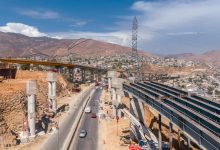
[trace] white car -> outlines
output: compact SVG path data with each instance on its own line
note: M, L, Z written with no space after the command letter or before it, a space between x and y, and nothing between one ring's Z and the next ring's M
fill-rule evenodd
M81 138L82 138L86 137L87 133L86 130L81 130L79 136Z
M91 113L91 106L87 106L85 109L85 113Z

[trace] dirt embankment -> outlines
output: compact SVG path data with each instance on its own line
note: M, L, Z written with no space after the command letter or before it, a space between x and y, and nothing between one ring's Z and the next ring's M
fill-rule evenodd
M164 66L160 66L153 64L147 64L143 66L142 69L145 72L143 73L149 74L147 73L156 74L162 74L177 75L188 75L192 73L195 69L194 67L172 67Z
M0 84L0 138L3 137L8 137L3 139L6 144L8 139L9 143L15 143L15 136L13 136L13 133L17 133L17 132L22 130L23 128L23 122L27 114L27 103L26 86L26 82L29 80L36 80L37 84L36 105L36 118L38 119L40 116L42 112L43 108L46 104L47 100L48 87L47 78L47 72L41 72L33 71L35 72L25 71L18 71L16 77L16 79L5 80L1 83ZM58 96L62 96L66 94L67 88L67 84L63 78L63 77L58 75L57 88L57 90Z
M158 114L157 112L146 105L144 106L145 116L145 122L146 124L152 131L156 136L157 138L158 136L158 128L159 128L157 120L158 120ZM174 124L173 126L173 130L172 135L171 135L173 139L172 146L172 150L177 150L179 149L184 150L188 148L188 146L186 141L186 137ZM169 129L169 121L162 117L162 124L161 129L162 137L162 141L169 142L169 136L170 138ZM193 147L192 150L199 150L197 149L195 144L191 143Z

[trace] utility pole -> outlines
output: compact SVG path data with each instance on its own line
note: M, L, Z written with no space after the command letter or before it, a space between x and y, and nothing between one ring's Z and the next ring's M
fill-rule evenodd
M133 18L132 25L132 58L134 58L135 62L136 60L138 64L137 65L136 70L135 68L136 74L136 80L138 81L142 80L140 69L140 64L138 54L137 47L137 43L138 27L138 22L136 16Z

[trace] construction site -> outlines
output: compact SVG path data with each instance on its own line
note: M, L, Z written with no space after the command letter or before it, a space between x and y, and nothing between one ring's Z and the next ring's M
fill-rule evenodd
M1 63L0 72L0 137L0 149L11 148L19 144L32 139L25 138L27 133L30 129L28 117L28 108L30 104L28 102L28 98L30 94L28 93L28 87L33 88L29 90L34 90L35 103L34 110L35 110L34 115L36 131L36 135L39 135L52 132L58 128L59 121L58 118L61 119L64 112L68 110L70 101L64 99L76 95L82 90L89 86L91 82L84 82L80 84L76 82L73 83L73 74L68 77L62 74L57 73L52 71L35 71L31 69L27 70L18 69L17 65L6 63ZM55 111L52 107L50 101L49 102L50 97L53 99L57 99ZM82 77L77 72L74 75L76 80ZM47 92L51 90L52 87L55 92L51 97L50 95L53 93ZM27 84L32 84L33 81L35 87L31 87ZM51 82L54 82L55 86L50 85ZM51 77L53 81L49 81ZM92 82L95 80L93 78ZM71 80L72 82L68 82Z
M138 50L138 20L134 16L131 26L132 31L131 42L132 47L128 49L128 59L124 60L123 56L115 55L116 59L110 60L98 56L90 58L86 56L85 59L77 58L75 54L71 50L80 51L83 45L98 51L95 55L99 53L99 49L103 48L100 52L107 51L103 43L97 47L91 44L95 42L88 39L81 39L72 41L66 40L62 41L65 46L57 46L56 53L50 56L31 49L31 54L26 57L8 57L0 58L0 150L77 150L148 150L219 150L220 144L220 103L207 97L203 97L197 93L183 88L186 86L175 82L185 80L187 75L196 76L195 72L199 71L204 76L209 66L202 64L190 62L189 65L176 64L176 60L171 63L169 60L158 62L153 57L144 62L143 56L141 56ZM57 40L51 39L48 45L56 45ZM203 82L207 83L208 81L198 78L198 83ZM66 55L56 56L64 50ZM214 87L209 87L209 93L212 93ZM115 45L112 44L110 49L116 49ZM194 76L186 79L193 81ZM82 55L87 55L86 51L82 51ZM207 84L197 84L202 85L208 89ZM218 79L209 77L209 79L217 80ZM106 63L104 68L102 62ZM218 85L216 82L216 90Z

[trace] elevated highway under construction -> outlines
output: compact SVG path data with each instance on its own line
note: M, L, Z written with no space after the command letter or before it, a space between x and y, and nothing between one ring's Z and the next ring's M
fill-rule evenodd
M96 80L101 80L101 74L107 73L106 72L107 70L95 67L82 65L69 63L65 63L48 61L43 61L24 59L6 58L0 58L0 62L1 62L8 65L10 64L29 65L30 69L32 69L34 65L37 66L39 65L53 67L57 68L57 71L60 72L68 72L69 77L70 75L71 80L74 80L74 69L76 69L80 70L81 74L81 78L82 82L85 82L86 78L86 71L88 75L89 73L90 75L90 77L89 77L91 81ZM16 70L18 68L0 68L0 76L2 76L6 79L11 78L15 78ZM68 71L65 71L66 70Z
M216 150L220 150L220 104L216 102L207 99L182 90L159 83L151 81L147 81L145 82L141 81L136 83L123 83L123 90L126 96L130 98L131 104L131 112L135 117L139 119L142 124L144 124L143 116L140 116L144 114L140 104L144 104L148 106L154 110L158 113L157 119L159 132L158 133L158 143L160 149L162 147L161 126L161 117L169 121L169 131L171 136L172 134L173 126L177 127L184 135L188 144L188 149L192 148L191 147L192 143L196 144L200 149ZM170 146L172 149L172 135L169 140L170 142Z

